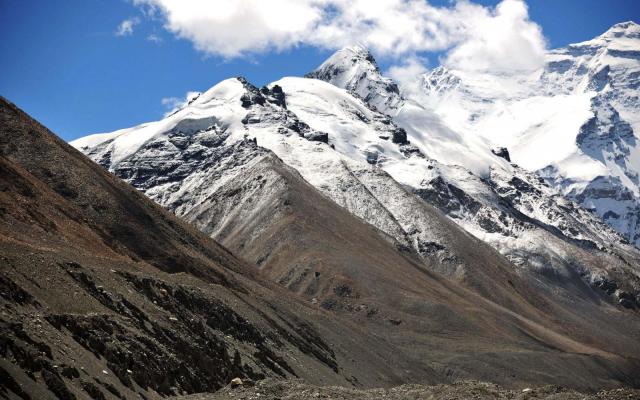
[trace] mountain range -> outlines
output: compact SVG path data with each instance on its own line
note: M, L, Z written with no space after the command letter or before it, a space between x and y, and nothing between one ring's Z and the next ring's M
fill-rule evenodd
M304 77L287 77L260 88L240 77L220 82L162 120L64 143L5 99L1 104L0 245L2 249L2 395L26 398L147 398L215 391L233 379L300 378L314 385L389 386L405 383L450 383L460 379L477 379L513 387L553 384L586 390L640 385L640 236L636 233L639 207L636 149L640 27L631 22L616 25L594 40L550 51L541 70L513 75L500 71L464 71L440 67L401 85L382 75L372 54L361 45L341 49Z
M222 205L216 193L223 185L235 184L258 154L265 151L276 156L329 199L381 231L398 246L415 252L425 263L437 258L439 272L449 276L469 272L440 234L441 228L423 208L434 207L475 237L497 250L519 269L561 277L578 274L586 284L605 290L621 306L637 307L639 294L638 251L629 230L613 222L620 220L632 224L637 197L626 191L624 214L618 199L623 187L612 183L617 169L587 155L598 151L610 158L607 149L619 142L610 137L634 136L630 123L594 122L603 115L591 104L605 104L601 96L625 97L628 107L634 106L634 68L640 68L630 52L614 57L607 55L614 49L640 45L636 23L618 24L593 41L550 52L546 66L528 76L473 72L467 84L453 72L440 68L420 78L420 94L408 90L406 95L393 80L382 76L372 55L361 45L340 50L304 78L285 78L259 89L242 78L225 80L192 100L188 105L162 120L111 133L93 135L76 140L72 145L182 218L224 243L231 226L249 214L233 208L240 207L261 210L264 206L237 202ZM559 163L527 163L527 157L540 161L543 143L554 142L554 151L563 151L554 136L576 148L569 158L585 161L566 168L582 173L598 162L603 173L582 186L558 169ZM571 49L585 48L610 62L603 68L614 71L598 92L591 83L599 73L587 70L587 65L603 63ZM510 128L505 115L516 116L515 111L499 111L504 108L523 110L546 122L533 121L532 126ZM494 124L514 137L504 146L496 146L507 133L494 132L494 138L480 128ZM533 85L572 87L570 95L551 88L548 94L534 94ZM560 54L576 66L560 75L554 68ZM584 106L579 99L590 99L587 109L577 113L562 109L557 103ZM609 117L635 115L627 109L617 112L618 103L608 102ZM542 112L531 113L532 101L554 110L555 120ZM578 149L579 143L586 143L589 130L592 153ZM452 114L459 115L469 111L466 119L452 122ZM512 88L506 93L491 93L487 88ZM625 165L633 166L633 149L626 148L629 155ZM266 262L271 253L256 255L256 261ZM575 132L554 127L574 123ZM257 192L253 197L268 199L268 193ZM605 208L587 207L594 204L609 205ZM578 124L568 120L584 117Z

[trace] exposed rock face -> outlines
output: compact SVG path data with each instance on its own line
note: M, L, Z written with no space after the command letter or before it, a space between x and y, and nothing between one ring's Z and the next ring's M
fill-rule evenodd
M592 99L592 107L595 115L582 126L576 139L576 143L583 153L606 165L615 166L623 175L598 176L581 189L573 189L567 194L579 201L583 206L592 209L602 217L604 221L618 231L624 234L630 242L638 244L640 237L637 226L640 207L640 202L634 191L640 183L638 174L640 171L634 165L635 152L638 145L632 126L620 116L619 112L610 103L609 96L597 96ZM567 182L560 182L553 180L561 185L567 185Z
M634 194L622 184L619 178L608 176L601 176L594 179L581 190L577 189L568 192L568 195L573 197L586 208L598 214L598 207L606 206L614 201L618 205L607 210L601 217L608 225L616 227L619 230L626 230L635 244L635 239L638 235L637 224L640 219L640 205L638 205ZM625 237L624 241L629 241Z
M509 152L507 148L503 147L498 147L494 149L492 149L493 154L494 154L499 157L503 158L508 161L511 162L511 160Z
M259 90L242 77L237 77L238 81L242 83L246 90L246 92L241 96L242 107L249 109L253 104L263 105L268 102L286 109L285 97L281 87L276 85L271 88L265 86Z
M393 137L392 139L393 143L400 144L404 144L408 143L407 139L407 135L406 131L402 128L398 127L393 132Z

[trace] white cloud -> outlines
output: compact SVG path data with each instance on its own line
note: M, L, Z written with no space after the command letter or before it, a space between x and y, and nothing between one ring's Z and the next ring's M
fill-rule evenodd
M262 52L272 48L283 49L293 46L299 42L298 38L311 30L322 14L322 8L317 1L275 0L266 1L256 0L214 1L204 0L134 0L135 4L151 6L166 18L166 28L178 36L192 41L197 49L209 54L220 55L228 58L240 56L250 52Z
M236 0L220 1L198 0L132 0L150 13L163 19L165 28L177 36L191 41L198 50L207 54L229 58L241 57L254 53L288 49L302 44L331 49L335 49L355 43L362 43L369 47L375 55L400 60L425 52L434 51L445 52L443 62L450 66L474 70L489 68L504 70L528 69L540 64L545 42L539 26L529 20L527 7L523 0L504 0L495 8L484 7L467 0L459 0L446 7L436 7L423 0Z
M411 56L402 61L401 63L393 65L387 70L385 74L403 86L403 89L406 86L412 88L421 74L427 72L426 60L420 58L415 56Z
M120 23L117 28L115 34L117 36L129 36L133 34L133 30L135 25L139 24L140 21L138 17L134 17L125 20Z
M169 97L161 99L161 103L168 111L163 115L166 117L183 108L196 98L202 93L194 91L188 91L183 98L175 97Z
M460 69L473 70L525 71L537 68L543 64L546 47L546 41L539 26L529 19L527 6L522 0L503 0L493 11L472 6L473 12L465 13L468 17L463 39L451 50L444 61L445 65Z
M162 43L162 38L156 34L152 34L154 33L150 34L149 34L146 39L151 42L158 44Z

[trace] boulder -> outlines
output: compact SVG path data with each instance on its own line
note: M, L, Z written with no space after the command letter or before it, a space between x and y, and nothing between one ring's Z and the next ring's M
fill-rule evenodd
M496 148L491 150L493 154L494 154L499 157L503 158L509 162L511 162L510 155L508 149L505 147L498 147Z
M408 143L407 139L407 135L406 131L402 128L398 128L393 131L392 142L398 144L404 144Z

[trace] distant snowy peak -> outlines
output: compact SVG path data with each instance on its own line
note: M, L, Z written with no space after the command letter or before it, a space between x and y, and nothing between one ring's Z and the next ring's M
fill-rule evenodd
M640 123L640 26L634 22L618 23L594 39L547 51L543 67L529 74L511 76L492 71L475 73L438 67L420 76L412 91L402 92L409 101L414 101L433 111L446 125L459 133L461 137L480 136L494 147L507 147L514 163L530 171L536 171L565 195L594 211L610 225L636 245L640 245Z
M614 67L632 67L637 64L640 59L640 25L633 22L626 22L615 25L601 35L591 40L573 44L549 52L547 58L547 71L564 73L571 70L571 64L577 65L580 69L570 71L576 75L581 75L588 71L597 72L604 76L608 71L603 69ZM600 90L603 86L599 88L590 87L585 89Z
M629 59L638 60L640 51L640 25L633 22L625 22L613 26L608 30L602 34L590 40L582 42L571 44L565 47L552 50L547 54L552 58L556 55L563 55L573 57L580 59L596 57L605 59L598 60L601 63L616 63L616 59Z
M605 34L606 35L608 34L616 37L625 36L632 36L640 39L640 24L633 21L627 21L625 22L617 23L610 28Z
M477 116L487 105L495 100L501 100L505 98L518 95L517 91L512 88L518 85L517 79L510 76L468 73L440 66L420 75L417 80L417 87L401 88L411 92L411 96L406 96L438 112L443 101L452 102L459 105L465 103L464 107L468 113L467 117L473 121ZM460 119L460 115L456 115L456 119ZM446 113L440 115L445 117ZM450 123L455 121L446 121Z
M392 80L382 76L375 60L369 51L363 45L356 45L341 49L335 53L315 70L304 77L322 80L344 89L361 98L368 104L378 111L387 113L397 108L402 101L398 85Z
M555 93L583 93L591 95L588 111L591 115L576 132L577 154L584 155L591 165L599 165L601 169L579 179L565 166L571 164L564 161L554 163L542 173L555 170L549 177L563 191L586 207L594 210L611 226L626 236L632 242L640 246L639 220L640 210L640 147L637 142L640 128L640 26L632 21L615 25L601 35L591 40L575 44L549 52L547 65L542 81L546 84L545 91L550 97ZM583 161L580 165L580 175L590 168Z
M445 67L440 66L420 76L420 86L423 91L432 95L437 95L445 93L458 87L461 82L460 78L454 73Z
M593 40L601 40L614 41L618 39L633 39L640 40L640 25L632 21L629 21L620 23L614 25L604 33Z
M615 25L611 28L601 35L587 41L571 44L566 47L551 51L551 53L558 51L565 51L568 49L580 50L587 53L591 50L597 50L603 48L607 48L613 50L613 55L616 55L615 50L626 51L639 51L638 46L640 43L640 25L630 22ZM578 52L573 55L580 55Z

